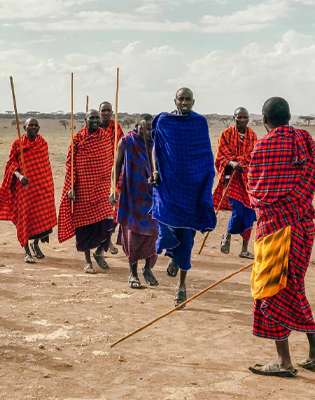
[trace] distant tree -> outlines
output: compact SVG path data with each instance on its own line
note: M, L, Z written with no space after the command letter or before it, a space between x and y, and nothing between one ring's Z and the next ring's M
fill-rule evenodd
M15 111L5 111L8 115L12 115L14 112Z
M134 118L130 117L126 118L122 121L122 126L128 128L130 128L131 125L135 124L135 122L136 122Z
M310 126L312 120L313 121L315 120L315 116L299 116L299 118L298 119L308 126Z
M228 128L231 124L233 120L233 116L223 116L221 117L220 118L220 122L222 122L225 128Z
M29 111L25 114L36 115L40 114L40 112L38 111Z
M16 120L15 119L11 121L11 125L14 126L16 126ZM23 126L25 123L25 121L23 121L19 120L19 125Z
M65 129L65 131L70 124L70 122L66 120L59 120L59 124L63 126Z

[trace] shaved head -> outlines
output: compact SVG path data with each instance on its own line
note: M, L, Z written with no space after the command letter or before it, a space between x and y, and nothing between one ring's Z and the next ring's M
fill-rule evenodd
M262 113L264 118L264 122L271 128L276 128L280 126L287 125L289 122L291 117L290 108L288 102L284 99L280 97L272 97L265 102L262 109Z
M243 107L238 107L234 112L234 118L237 114L241 113L245 113L249 114L247 109Z
M180 92L189 92L192 98L193 98L193 94L192 90L186 87L185 87L178 89L175 95L175 98L177 98Z
M177 90L174 101L177 109L180 115L189 115L194 105L195 101L193 97L193 93L192 90L186 87L184 87Z

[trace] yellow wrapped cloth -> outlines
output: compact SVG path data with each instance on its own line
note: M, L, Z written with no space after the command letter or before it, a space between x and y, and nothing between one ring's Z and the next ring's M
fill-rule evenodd
M254 299L261 299L265 297L270 297L278 293L282 289L286 287L287 279L289 256L291 237L291 226L288 226L274 233L264 237L262 237L257 241L254 244L255 259L252 272L251 285L251 292Z

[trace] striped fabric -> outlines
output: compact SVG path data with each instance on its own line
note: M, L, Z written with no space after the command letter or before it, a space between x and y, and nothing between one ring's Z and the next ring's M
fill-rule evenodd
M309 333L315 333L315 325L311 309L305 294L304 278L307 270L314 240L315 230L314 224L315 212L312 204L315 188L315 143L308 132L288 126L282 126L270 132L258 141L251 156L248 176L249 180L248 186L251 203L255 208L258 217L256 235L256 241L289 226L291 227L291 239L286 287L273 296L255 300L254 305L254 320L253 333L257 336L278 340L284 340L289 336L291 329Z
M265 297L270 297L278 293L282 289L286 287L287 281L289 255L291 235L291 227L288 226L274 233L261 238L255 242L254 248L255 260L252 272L251 291L254 299L261 299Z
M15 224L17 231L17 236L21 246L26 245L28 240L47 231L49 232L57 223L54 195L54 183L49 158L47 142L38 133L35 141L30 142L26 134L21 137L25 164L26 175L29 180L27 188L23 187L19 180L13 175L16 170L22 173L22 168L19 145L18 139L13 142L5 171L3 183L0 189L0 219L6 220L10 220Z
M153 219L149 213L152 205L152 199L151 188L148 181L150 175L149 162L146 152L144 143L137 131L132 131L121 139L124 153L124 162L121 183L121 191L119 201L118 215L117 220L119 224L126 226L128 230L139 234L156 237L158 232L158 226L157 221ZM149 139L148 142L149 153L152 153L153 141Z

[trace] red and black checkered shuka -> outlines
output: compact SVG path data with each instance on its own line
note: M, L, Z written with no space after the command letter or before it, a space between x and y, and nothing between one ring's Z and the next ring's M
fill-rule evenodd
M250 208L250 203L247 191L247 176L250 159L250 154L257 140L257 135L251 128L246 127L244 139L243 142L240 138L240 135L236 126L232 126L221 133L218 139L215 164L219 177L219 182L213 194L213 204L215 209L217 208L222 198L225 187L225 169L230 161L238 161L244 168L244 172L236 171L230 184L227 195L223 201L220 207L221 210L231 210L231 206L228 199L231 198L242 202L246 207Z
M53 228L57 223L54 195L54 185L48 151L48 147L47 143L39 133L35 140L31 142L25 133L21 138L25 164L26 176L29 180L27 187L23 187L19 180L15 177L14 172L18 171L23 174L19 144L18 139L13 142L5 171L2 185L0 189L0 220L10 220L15 224L17 231L17 236L21 246L25 246L30 238L40 234Z
M74 145L74 186L75 198L73 215L71 212L71 203L67 196L68 192L71 188L71 144L69 148L66 163L66 174L59 212L58 223L58 237L60 244L74 236L75 232L75 228L95 223L112 216L113 209L108 200L110 194L111 180L111 171L113 163L113 158L110 141L104 130L100 128L90 135L86 126L74 135L73 143Z
M288 126L283 126L272 131L259 141L252 152L248 175L248 186L251 203L255 208L257 215L257 227L255 240L273 233L287 226L291 226L291 245L289 255L289 262L287 286L275 295L261 300L254 300L254 320L253 331L254 335L275 340L285 340L293 330L309 333L315 333L315 325L311 309L305 294L304 278L309 264L315 233L314 223L315 213L312 203L315 189L315 143L308 132Z

